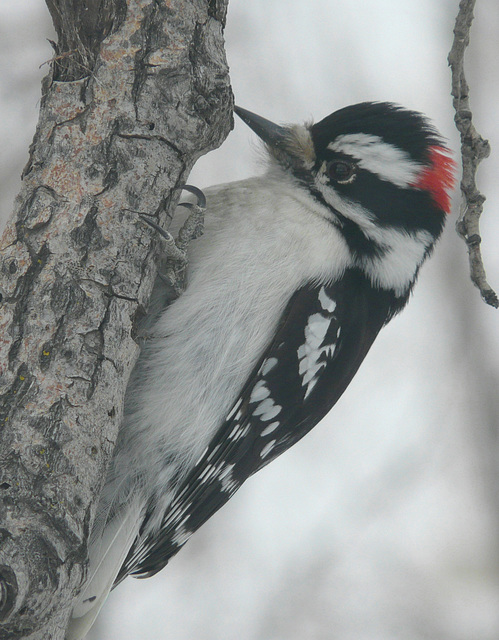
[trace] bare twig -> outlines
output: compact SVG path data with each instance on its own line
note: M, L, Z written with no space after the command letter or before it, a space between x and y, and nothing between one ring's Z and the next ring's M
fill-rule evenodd
M461 186L463 197L460 215L456 225L457 231L467 244L469 256L471 280L479 290L485 302L494 307L499 308L499 298L487 281L480 248L481 239L479 225L485 197L477 188L475 178L479 163L490 154L490 146L488 141L483 139L472 123L472 113L469 103L469 90L464 71L464 55L469 42L475 0L461 0L454 28L454 40L448 59L452 74L452 93L456 126L461 136L461 148L463 172Z

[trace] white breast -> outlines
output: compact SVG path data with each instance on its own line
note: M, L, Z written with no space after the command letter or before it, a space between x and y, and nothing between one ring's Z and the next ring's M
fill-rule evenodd
M205 234L190 247L188 287L183 295L160 316L151 333L156 337L146 342L127 392L126 415L115 454L119 463L113 468L134 470L147 479L143 484L162 495L173 473L180 466L186 471L195 463L226 416L248 376L271 338L276 324L292 294L308 280L326 281L339 277L346 267L350 258L348 250L337 230L322 217L325 210L301 189L286 181L280 173L212 188L206 191L207 209ZM115 478L124 491L129 482Z

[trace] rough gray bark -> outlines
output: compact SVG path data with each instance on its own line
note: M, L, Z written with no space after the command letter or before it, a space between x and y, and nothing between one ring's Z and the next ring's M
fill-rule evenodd
M122 403L127 380L139 350L133 336L136 321L146 307L155 274L154 258L159 243L156 233L140 222L135 211L152 212L163 225L196 158L222 143L231 125L232 100L222 38L227 0L46 0L59 36L51 74L44 81L39 122L13 215L0 242L1 305L0 314L0 638L63 639L73 597L83 577L87 535L93 514L92 505L98 494L122 416Z
M461 183L462 203L460 215L456 225L457 231L466 243L468 249L471 280L479 290L485 302L494 307L499 308L499 300L495 292L488 283L480 249L481 239L479 223L486 197L479 192L476 183L476 175L479 163L490 155L490 144L477 131L472 122L472 113L469 100L469 90L464 71L464 55L469 42L475 0L461 0L454 28L454 40L448 59L452 74L452 92L456 126L461 135L461 150L463 173Z

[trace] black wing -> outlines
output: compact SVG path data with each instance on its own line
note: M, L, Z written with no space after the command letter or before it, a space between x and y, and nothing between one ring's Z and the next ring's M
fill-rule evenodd
M197 529L228 501L245 480L297 442L327 414L348 386L382 326L406 303L406 299L397 298L390 292L374 289L359 271L347 271L341 280L330 285L306 285L293 296L281 318L274 337L250 376L234 406L201 458L181 485L164 518L160 531L153 535L138 537L117 577L117 583L130 573L147 577L159 571Z

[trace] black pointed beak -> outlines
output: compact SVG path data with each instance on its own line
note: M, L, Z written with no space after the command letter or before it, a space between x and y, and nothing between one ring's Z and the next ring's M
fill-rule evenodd
M280 148L284 146L287 136L289 136L289 130L278 125L260 116L245 109L235 106L233 111L267 144L273 148Z

